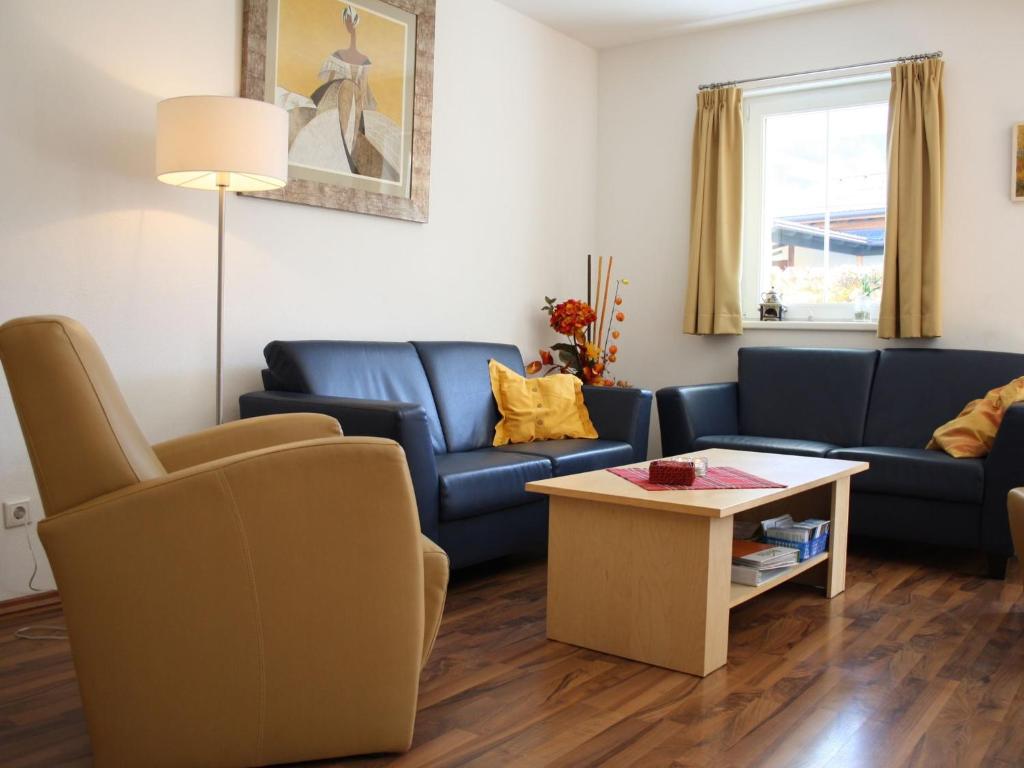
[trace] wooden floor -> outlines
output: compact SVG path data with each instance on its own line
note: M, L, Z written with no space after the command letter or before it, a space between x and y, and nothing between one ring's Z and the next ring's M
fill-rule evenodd
M852 544L847 593L829 602L811 587L787 585L737 608L731 616L729 665L703 680L548 641L544 637L544 563L519 563L460 575L453 583L441 633L423 680L414 749L407 755L319 762L315 765L370 766L897 766L1024 766L1024 600L1015 563L1007 583L982 578L984 563L970 555L856 541ZM13 640L12 631L23 624L61 622L57 611L0 619L0 766L89 766L89 749L66 642Z

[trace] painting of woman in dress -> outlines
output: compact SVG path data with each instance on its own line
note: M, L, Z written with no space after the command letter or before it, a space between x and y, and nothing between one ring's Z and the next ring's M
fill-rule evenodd
M342 175L359 188L395 193L395 188L408 187L411 122L412 57L409 52L414 28L398 9L373 0L357 4L335 0L279 0L275 102L289 112L289 158L293 176L321 181Z
M1024 123L1020 123L1014 126L1013 137L1013 176L1012 199L1018 202L1024 202Z

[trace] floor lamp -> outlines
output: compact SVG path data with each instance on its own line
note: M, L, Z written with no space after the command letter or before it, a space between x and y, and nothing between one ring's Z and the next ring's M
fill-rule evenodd
M209 96L185 96L161 101L157 108L156 171L158 181L177 186L219 192L216 384L216 424L223 422L222 383L225 197L227 191L250 192L279 188L287 184L288 162L288 117L285 111L267 102L235 97Z

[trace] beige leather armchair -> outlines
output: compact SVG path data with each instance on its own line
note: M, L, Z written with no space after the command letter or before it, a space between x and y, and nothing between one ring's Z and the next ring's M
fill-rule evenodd
M404 751L411 744L420 672L436 636L446 591L449 564L444 553L421 535L404 452L390 440L343 437L335 419L308 413L239 421L151 447L133 419L97 345L81 325L67 318L36 316L0 325L0 353L47 514L38 527L62 598L96 766L252 766L374 752Z
M1008 495L1008 507L1009 521L1014 548L1018 559L1024 560L1024 488L1017 488L1010 491Z

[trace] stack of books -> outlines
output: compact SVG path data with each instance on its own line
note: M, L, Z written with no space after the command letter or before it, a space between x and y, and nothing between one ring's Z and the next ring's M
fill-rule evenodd
M791 516L787 514L777 517L762 521L761 525L764 537L777 540L791 542L797 544L811 541L825 535L829 532L829 520L811 519L795 522Z
M732 582L752 586L757 586L779 574L798 562L799 553L794 547L776 546L745 540L734 539L732 557Z

